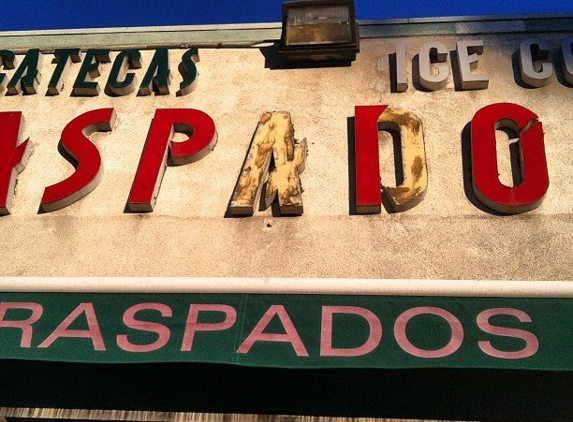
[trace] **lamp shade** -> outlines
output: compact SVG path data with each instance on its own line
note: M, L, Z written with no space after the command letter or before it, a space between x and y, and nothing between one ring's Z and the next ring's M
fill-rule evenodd
M359 47L358 25L356 25L354 4L353 0L296 0L283 3L283 22L280 53L288 61L350 61L355 60Z

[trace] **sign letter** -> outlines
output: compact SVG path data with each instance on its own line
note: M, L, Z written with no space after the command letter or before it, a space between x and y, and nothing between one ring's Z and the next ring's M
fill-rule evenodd
M22 116L21 112L2 112L0 115L0 215L5 215L9 214L12 206L14 192L17 176L24 168L30 152L29 143L29 139L17 146Z
M31 302L0 302L0 328L16 328L22 330L22 336L20 344L20 347L25 348L31 348L33 330L32 325L39 320L44 310L40 304ZM31 311L32 313L27 319L17 320L5 320L6 314L9 309L23 309Z
M81 303L54 331L54 332L39 345L38 348L48 348L58 339L62 337L69 338L87 338L91 339L95 351L105 351L106 349L93 304L91 303ZM70 329L69 328L81 314L84 314L87 322L88 330Z
M292 321L283 305L272 305L263 316L246 339L241 345L236 353L244 354L248 353L256 341L277 342L281 342L290 343L298 356L309 356L309 355ZM283 325L285 332L284 334L274 333L265 333L263 332L276 314Z
M169 87L171 79L171 75L169 67L168 49L164 48L157 49L141 84L138 93L138 95L144 96L149 95L154 91L154 87L158 95L164 95L169 94Z
M407 91L408 87L407 73L406 64L406 57L407 53L406 50L406 46L404 42L397 42L396 45L395 59L396 65L396 88L398 92L403 92Z
M0 50L0 67L3 67L5 69L14 69L16 64L15 55L12 51L8 50ZM8 82L7 74L0 73L0 92L5 88Z
M554 69L552 64L545 61L549 58L549 47L547 43L543 41L524 40L520 45L520 50L519 61L522 80L527 84L533 87L542 87L549 84L554 73Z
M64 82L70 69L71 63L79 63L81 59L80 51L79 47L74 49L56 49L54 52L55 61L57 64L51 79L50 79L48 87L47 95L59 95L59 94L63 88Z
M160 349L168 343L170 336L170 329L164 325L135 319L136 313L143 310L152 310L159 311L162 317L172 317L172 310L168 306L160 303L143 303L130 307L124 314L123 321L126 326L135 330L155 333L159 336L155 342L143 345L134 344L129 341L127 335L117 335L117 344L122 349L131 352L148 352Z
M41 203L42 211L49 212L63 208L82 198L91 192L98 185L103 173L100 155L97 148L87 137L95 131L110 131L115 119L115 113L113 108L105 108L87 112L75 118L62 131L61 144L64 149L78 164L75 172L68 178L56 184L47 187L44 192Z
M167 165L167 157L169 151L174 165L186 164L197 161L209 153L215 146L217 139L215 124L209 115L199 110L191 109L157 109L144 148L128 200L127 205L131 212L151 212L156 201L164 172ZM189 138L182 142L172 142L174 132L187 134Z
M32 49L27 52L25 57L10 81L7 88L8 95L18 95L22 90L27 94L36 94L36 90L41 78L40 70L41 64L41 55L38 49Z
M221 304L192 304L190 308L183 339L181 351L191 351L193 346L194 336L197 331L218 331L225 330L233 326L237 318L237 311L232 306ZM200 312L219 312L225 314L225 318L222 322L210 323L199 323L198 321Z
M265 179L268 176L265 198L266 207L270 206L278 192L278 197L281 214L298 215L303 214L302 191L299 174L304 170L307 148L306 138L299 142L294 139L294 130L289 112L264 112L259 122L237 184L235 188L229 209L232 215L252 215L258 202ZM275 164L271 172L271 162Z
M481 350L488 355L498 358L507 359L523 359L534 355L539 350L539 342L536 336L529 332L515 328L501 327L493 325L489 321L492 316L499 315L509 315L515 317L521 322L532 322L531 317L524 312L516 309L506 308L497 308L484 311L479 314L477 318L477 323L480 329L486 333L499 336L517 338L525 341L526 345L522 350L516 351L502 351L492 346L491 342L487 341L479 341L478 344Z
M182 55L182 60L179 66L179 70L181 74L184 78L180 85L180 89L177 95L186 95L192 92L195 88L198 74L196 64L194 63L199 62L199 54L197 48L192 48Z
M99 85L94 79L100 76L100 63L110 63L109 49L89 49L86 53L83 62L73 86L73 94L77 96L95 96L99 95L100 89ZM85 81L89 73L90 80Z
M549 179L545 153L542 123L538 121L538 116L529 110L516 104L498 103L483 108L476 113L471 123L471 135L473 186L474 191L479 200L491 209L506 214L516 214L534 209L541 203L549 186ZM521 160L520 165L523 182L517 186L511 187L502 184L499 179L498 172L495 130L501 128L509 129L518 134Z
M419 57L419 83L425 88L432 91L438 90L446 87L449 74L449 70L446 64L443 63L447 61L448 51L446 46L438 42L429 42L421 46Z
M137 69L141 68L141 53L137 50L124 50L117 55L114 61L110 75L107 82L108 88L113 94L120 96L129 94L135 90L136 78L135 73L127 73L125 69Z
M561 50L564 70L564 75L567 82L571 85L573 85L573 38L568 38L562 42L561 46Z
M381 341L382 335L382 324L376 315L371 311L365 308L350 306L323 306L322 314L321 341L320 356L337 356L350 357L366 355L375 349ZM369 326L369 335L367 340L361 346L350 348L334 348L332 344L333 342L333 314L345 314L356 315L366 320Z
M417 307L403 312L396 320L394 327L394 334L397 342L404 351L414 356L422 358L440 358L448 356L456 352L461 346L463 342L464 332L461 322L450 312L440 308L434 307ZM426 314L439 316L447 322L451 330L451 340L443 347L436 350L427 350L419 348L412 344L408 338L406 328L409 321L414 317L420 315L428 315Z
M403 211L411 208L419 203L424 197L428 182L423 131L422 124L418 117L411 113L405 111L389 108L385 105L379 106L356 106L355 111L356 120L355 124L356 180L356 207L358 214L381 213L381 188L393 211ZM404 180L399 186L393 187L381 186L379 162L378 133L379 129L386 130L393 130L400 133L402 148L402 161Z
M472 73L472 70L476 69L478 64L478 56L483 53L483 40L466 40L464 41L457 41L457 52L458 64L460 71L461 83L462 89L487 89L489 82L489 76L486 74L476 74Z

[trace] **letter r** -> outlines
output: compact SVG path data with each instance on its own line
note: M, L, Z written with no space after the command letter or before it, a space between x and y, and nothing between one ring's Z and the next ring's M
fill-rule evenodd
M22 118L22 112L2 112L0 115L0 215L5 215L10 214L17 176L24 168L30 151L28 139L18 146L18 140Z

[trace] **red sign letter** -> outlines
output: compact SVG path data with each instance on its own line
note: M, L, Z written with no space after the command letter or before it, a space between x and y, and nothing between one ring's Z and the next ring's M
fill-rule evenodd
M355 149L356 183L356 208L359 213L381 213L381 190L379 160L378 133L378 117L387 109L386 105L378 106L355 106Z
M22 116L21 112L2 112L0 115L0 215L10 214L17 175L24 169L29 153L28 145L28 140L17 146Z
M542 124L538 120L538 116L529 110L516 104L500 103L484 107L476 113L471 123L472 168L474 191L479 200L492 209L501 213L510 214L520 213L534 209L540 204L549 186L549 180L544 145L544 138ZM495 130L502 128L514 130L518 134L520 147L522 183L514 187L506 186L500 182L498 173Z
M98 185L103 173L100 156L97 147L87 138L95 131L110 131L115 119L114 108L106 108L87 112L77 117L68 124L62 132L61 143L66 152L78 163L76 170L70 177L56 184L47 187L44 192L41 203L42 210L47 212L57 210L67 206L87 195Z
M381 193L383 193L393 211L398 212L407 210L418 204L424 197L428 182L422 124L418 117L411 113L406 111L390 108L385 105L378 106L356 106L355 111L355 153L356 187L356 211L361 214L381 212ZM381 186L379 162L378 130L390 130L398 132L400 136L402 151L402 168L404 179L397 187Z
M214 123L210 116L200 110L190 109L157 109L143 151L127 204L130 210L136 212L151 212L156 201L161 182L167 163L167 155L169 150L174 165L178 165L190 163L201 159L213 149L217 139L217 135ZM189 138L183 142L172 142L174 132L188 134Z

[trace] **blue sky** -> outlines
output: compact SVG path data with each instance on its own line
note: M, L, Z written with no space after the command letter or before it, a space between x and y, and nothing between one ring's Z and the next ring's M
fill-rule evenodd
M155 26L260 22L277 22L281 21L281 0L76 0L1 0L1 10L0 31L111 27ZM532 14L573 13L573 0L374 0L355 0L357 19L411 18L417 17Z

